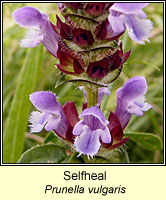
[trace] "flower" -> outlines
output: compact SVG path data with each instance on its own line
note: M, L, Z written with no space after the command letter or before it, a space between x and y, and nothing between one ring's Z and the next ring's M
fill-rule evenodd
M98 106L86 109L81 113L80 117L83 117L83 120L77 122L73 130L73 135L77 136L74 144L76 148L76 151L80 152L80 154L86 154L89 158L89 156L93 157L99 150L101 145L105 148L113 149L117 148L126 143L129 137L124 137L123 131L130 119L131 114L134 114L138 116L142 116L144 111L146 111L153 107L149 103L144 103L145 98L144 96L147 91L147 84L145 78L140 76L136 76L136 77L129 79L122 87L117 90L117 104L115 113L111 111L107 121ZM98 101L100 101L99 105L100 105L102 98L105 92L109 96L108 88L100 88L98 96ZM106 137L106 140L103 140L102 137ZM101 123L105 118L105 123ZM109 140L109 135L110 133L111 140ZM86 92L84 92L85 98L86 96ZM99 118L102 117L102 120Z
M32 93L30 96L30 100L32 103L39 111L33 111L30 116L29 120L31 124L30 127L30 132L40 132L43 128L47 131L51 131L53 130L61 137L65 137L68 129L68 123L62 107L58 102L57 103L56 96L52 93L50 92L39 91Z
M101 145L101 141L105 143L110 143L111 141L111 136L109 130L107 126L109 123L105 118L98 106L93 106L95 107L88 108L84 110L83 111L80 115L80 117L83 117L83 120L81 120L74 126L73 133L76 136L74 144L75 147L77 152L80 152L80 156L82 154L92 157L99 151Z
M43 44L49 52L55 56L56 56L58 47L58 36L56 32L55 32L49 19L47 15L43 13L41 13L36 9L32 7L21 7L23 8L16 9L12 14L15 21L20 27L24 27L29 29L25 38L20 41L20 46L23 47L34 47L38 45L42 42Z
M136 77L129 79L122 87L117 90L117 104L116 111L115 113L118 118L123 129L124 129L127 124L129 121L131 114L134 114L138 116L142 116L144 112L148 110L153 107L150 104L146 103L144 103L145 99L144 95L146 94L147 90L147 84L145 78L141 76L136 76Z
M113 30L117 35L125 31L126 28L131 39L141 44L145 44L144 40L149 42L148 38L150 34L151 29L153 28L152 23L150 20L146 19L146 15L143 11L142 9L148 5L148 3L115 3L110 7L109 11L110 13L108 17L109 22Z

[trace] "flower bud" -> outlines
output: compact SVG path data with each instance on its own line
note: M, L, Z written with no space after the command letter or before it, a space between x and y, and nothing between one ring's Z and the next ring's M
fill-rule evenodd
M79 46L81 47L85 47L89 45L92 45L94 41L91 31L80 28L77 28L72 31L73 38L73 42Z

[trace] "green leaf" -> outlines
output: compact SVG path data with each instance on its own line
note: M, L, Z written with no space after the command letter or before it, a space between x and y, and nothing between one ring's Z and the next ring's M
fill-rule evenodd
M46 144L49 142L54 142L54 143L58 142L59 138L56 136L54 132L50 132L45 138L43 143Z
M64 149L62 147L52 144L44 144L46 145L37 146L33 147L22 154L21 158L19 159L18 163L60 163L67 158L67 156Z
M125 133L126 138L127 137L129 136L131 140L132 140L138 144L145 149L153 151L160 150L162 149L162 143L160 137L151 133L140 133L136 132L138 133Z
M84 156L84 159L85 163L111 163L111 160L108 159L101 156L96 156L92 159L90 159L88 160L87 156Z
M157 70L160 71L159 67L155 65L152 63L151 63L144 61L137 60L133 60L127 63L130 64L134 64L132 63L137 64L141 64L146 65L152 67Z
M6 163L14 163L18 160L22 153L24 144L24 137L27 126L29 114L31 106L31 104L29 100L29 96L35 89L37 83L41 65L43 52L43 48L44 47L40 46L38 47L33 49L29 49L28 53L25 60L24 64L21 70L19 75L15 93L14 97L8 117L4 127L3 146L3 162Z
M78 158L79 153L78 152L74 152L70 157L68 161L68 163L84 163L84 161L82 157L80 155Z
M126 145L124 145L120 147L112 150L113 149L109 149L101 148L101 149L98 153L98 155L93 159L97 158L98 159L91 162L97 163L101 162L106 163L130 163L128 156L127 150L125 146Z

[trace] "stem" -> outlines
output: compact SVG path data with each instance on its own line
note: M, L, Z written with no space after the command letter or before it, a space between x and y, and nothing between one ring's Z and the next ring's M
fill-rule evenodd
M126 162L129 163L130 163L129 157L127 151L125 149L124 153L126 158Z
M97 105L98 101L98 88L97 88L93 90L93 104L94 106Z
M78 156L78 152L73 152L70 157L68 161L68 163L73 163L73 159L74 159Z
M87 107L89 108L93 106L97 105L98 99L98 88L93 89L88 87L85 87L85 89L87 93Z
M153 163L159 163L161 151L159 150L158 150L154 152L154 158Z

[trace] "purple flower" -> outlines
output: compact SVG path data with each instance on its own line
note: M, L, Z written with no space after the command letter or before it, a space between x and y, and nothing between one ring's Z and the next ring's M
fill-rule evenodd
M117 35L125 31L126 28L131 39L141 44L145 44L144 40L149 42L148 37L150 36L150 32L152 28L153 28L152 23L150 20L146 19L146 15L142 9L149 4L147 3L115 3L109 8L110 14L108 18L109 22L110 23L113 30Z
M95 106L95 107L88 108L84 110L83 111L80 115L83 119L76 124L73 130L73 134L78 137L76 137L74 144L75 147L77 152L80 152L80 156L82 154L92 157L99 151L101 145L101 141L102 142L106 143L104 144L111 143L111 135L109 130L107 126L109 123L105 118L99 107Z
M134 114L138 116L142 116L144 111L146 111L153 107L150 104L146 103L144 103L145 99L144 95L146 94L147 90L147 84L145 78L140 76L136 76L136 77L129 79L122 87L117 90L117 104L116 111L115 113L119 120L123 129L124 129L127 124L129 121L131 114Z
M24 27L29 29L26 36L23 40L20 41L20 46L23 47L34 47L38 45L42 42L46 49L55 56L56 56L57 51L58 47L58 36L56 32L54 30L52 24L51 24L47 15L43 13L40 13L37 9L30 7L23 7L14 11L12 15L13 15L15 21L20 27Z
M30 127L30 132L40 132L43 128L47 131L51 131L54 130L59 136L64 137L65 137L68 127L68 123L65 116L62 106L57 102L56 97L53 93L49 92L48 92L41 91L35 92L30 95L30 100L32 103L40 112L36 111L33 111L30 116L30 118L29 120L31 124Z

